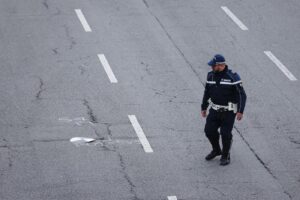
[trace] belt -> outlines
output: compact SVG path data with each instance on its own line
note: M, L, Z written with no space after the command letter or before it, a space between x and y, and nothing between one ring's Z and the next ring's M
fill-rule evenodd
M212 99L209 99L209 103L212 109L216 110L218 112L233 111L235 114L237 111L237 104L234 104L230 102L229 101L228 106L214 104L211 100Z
M219 112L229 111L229 106L224 106L211 103L211 108Z

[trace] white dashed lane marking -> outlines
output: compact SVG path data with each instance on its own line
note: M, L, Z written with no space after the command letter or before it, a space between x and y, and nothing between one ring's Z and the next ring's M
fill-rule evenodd
M249 29L235 16L237 15L235 15L230 11L228 7L224 6L221 7L226 14L238 25L241 29L245 31Z
M107 74L108 78L109 78L111 83L117 83L118 81L115 76L106 58L104 54L98 54L98 57L104 69Z
M175 196L168 196L168 200L177 200L177 197Z
M140 141L142 145L145 152L148 153L153 153L153 150L150 144L145 135L143 130L140 125L135 115L128 115L130 121Z
M286 67L282 64L280 60L276 57L275 56L271 51L264 51L264 53L268 56L270 60L274 62L279 69L292 81L296 81L297 79Z
M75 11L83 27L86 32L92 32L91 28L88 23L84 15L83 14L81 9L75 9Z

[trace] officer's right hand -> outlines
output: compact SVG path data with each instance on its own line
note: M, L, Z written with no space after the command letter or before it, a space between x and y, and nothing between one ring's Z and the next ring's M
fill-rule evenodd
M201 111L202 118L203 116L205 118L207 115L206 110L205 110Z
M242 120L243 116L243 113L238 113L237 112L236 117L238 121Z

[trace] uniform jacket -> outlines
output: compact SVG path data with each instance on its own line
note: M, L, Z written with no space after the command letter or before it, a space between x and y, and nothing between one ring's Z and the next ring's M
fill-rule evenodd
M243 113L244 111L247 96L242 85L242 82L239 75L235 73L228 69L227 65L226 68L221 72L216 73L212 71L208 73L207 78L204 94L202 104L202 110L206 110L209 104L208 100L210 99L214 104L227 106L228 102L237 103L238 109L237 107L237 112Z

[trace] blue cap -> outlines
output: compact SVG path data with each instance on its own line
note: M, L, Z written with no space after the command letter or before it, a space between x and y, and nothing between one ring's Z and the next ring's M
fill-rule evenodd
M208 62L208 65L211 66L215 66L217 64L225 64L225 60L224 56L220 55L221 54L216 54L211 61Z

